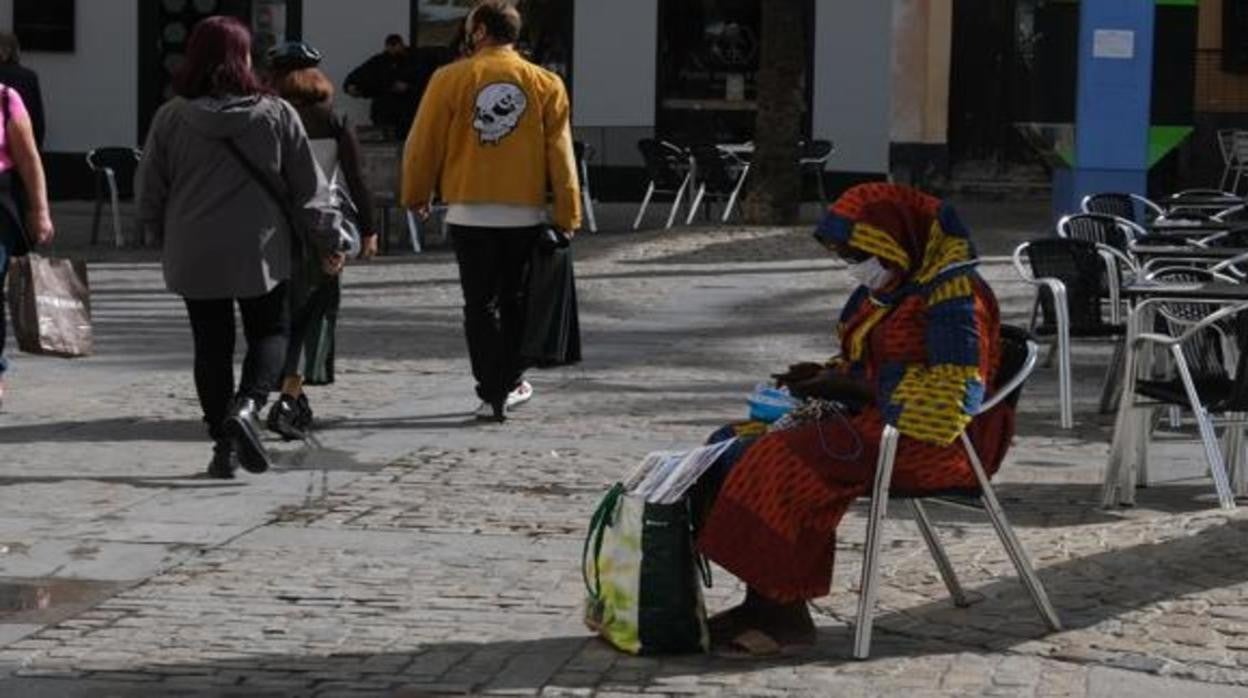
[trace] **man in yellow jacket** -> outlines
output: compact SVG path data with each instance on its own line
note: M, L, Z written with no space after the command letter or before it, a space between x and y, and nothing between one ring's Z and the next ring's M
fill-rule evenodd
M407 141L403 169L402 203L425 217L435 190L448 206L446 218L459 266L464 299L465 328L477 393L482 401L476 417L504 421L507 409L530 400L533 388L525 381L519 352L523 322L525 269L539 233L548 223L572 236L581 218L579 188L572 146L569 99L560 77L524 59L513 47L521 29L521 15L508 0L482 0L468 15L465 28L471 55L437 71L432 78ZM554 194L553 218L547 218L547 191Z

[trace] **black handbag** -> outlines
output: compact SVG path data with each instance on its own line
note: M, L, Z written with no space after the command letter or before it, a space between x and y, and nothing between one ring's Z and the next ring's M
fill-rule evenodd
M520 353L527 367L547 368L577 364L582 360L578 310L572 252L567 237L558 231L548 228L541 234L531 256L528 274L524 329Z

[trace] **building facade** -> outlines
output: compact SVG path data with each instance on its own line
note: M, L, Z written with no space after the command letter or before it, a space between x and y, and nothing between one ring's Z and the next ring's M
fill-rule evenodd
M22 61L42 76L48 113L47 157L58 195L89 195L92 185L81 159L89 149L109 145L141 145L151 115L169 95L169 77L178 65L190 30L198 19L217 13L235 15L252 25L260 49L283 38L303 38L327 56L323 67L339 87L349 71L380 50L386 34L408 35L416 48L446 45L473 0L107 0L0 0L0 28L15 28L26 41ZM743 141L751 138L760 35L758 0L519 0L528 22L523 46L533 59L565 75L572 96L576 134L596 150L595 170L621 198L640 194L638 139L655 136L677 140ZM803 4L808 19L810 48L807 136L834 141L838 150L828 169L852 177L882 177L888 172L892 93L892 3L869 0L792 0ZM340 94L337 103L360 123L367 123L368 103ZM39 14L37 27L22 23L34 6Z

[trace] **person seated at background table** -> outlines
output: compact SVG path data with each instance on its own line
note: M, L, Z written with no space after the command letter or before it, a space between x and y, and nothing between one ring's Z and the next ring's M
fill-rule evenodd
M866 184L851 189L832 206L817 229L816 239L847 263L857 286L843 311L837 329L842 354L825 364L799 363L775 379L800 397L817 397L771 428L754 422L729 426L711 438L744 437L703 481L694 497L712 500L698 537L699 551L747 583L745 602L711 619L712 640L719 650L764 657L814 643L816 630L805 602L829 594L837 525L853 501L871 490L883 426L894 425L901 433L892 485L895 491L926 492L978 487L967 456L956 440L967 429L990 475L1000 466L1013 434L1013 410L1006 403L972 420L999 366L999 310L993 291L978 273L976 253L952 207L916 190L891 184Z

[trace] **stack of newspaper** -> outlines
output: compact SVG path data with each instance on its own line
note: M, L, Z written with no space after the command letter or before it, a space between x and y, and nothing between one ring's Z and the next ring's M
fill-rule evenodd
M662 451L649 454L623 484L629 494L643 498L647 503L664 504L676 504L716 461L736 443L736 438L687 451Z

